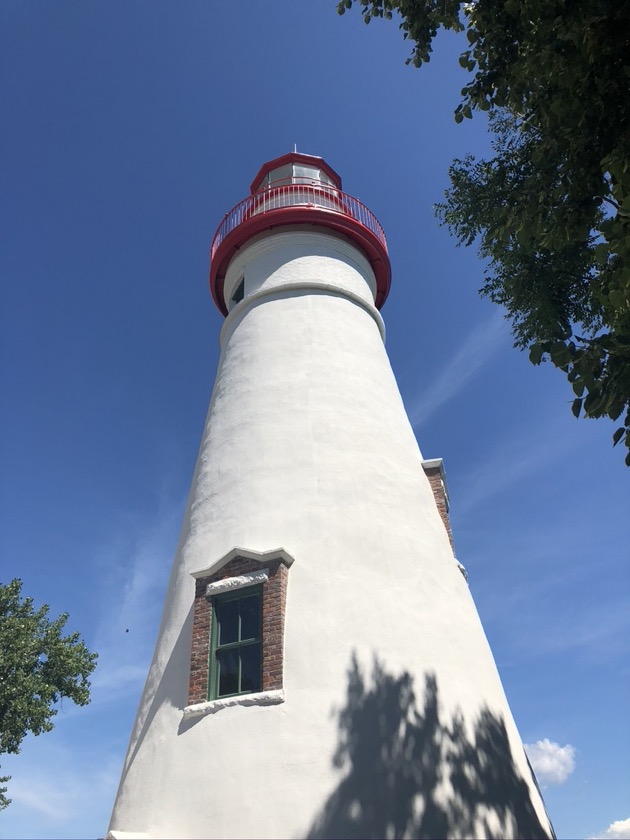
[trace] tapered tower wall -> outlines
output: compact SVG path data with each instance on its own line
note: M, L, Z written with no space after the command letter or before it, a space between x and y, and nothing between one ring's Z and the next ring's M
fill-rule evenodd
M110 826L111 836L191 837L406 836L551 836L551 831L465 578L455 559L383 344L384 328L374 302L377 281L364 253L342 235L312 226L307 229L278 229L255 236L231 261L223 286L229 311L221 338L221 355L154 657L132 734ZM209 703L188 710L195 574L212 569L235 548L261 554L282 548L294 561L287 570L283 689L249 705ZM393 684L413 689L398 694L398 709L386 704L369 726L369 703ZM482 790L494 777L497 790L510 776L511 795ZM391 790L373 818L368 816L369 806L390 784ZM390 753L404 729L406 753L394 760ZM399 722L381 731L382 745L374 742L385 717ZM244 298L230 305L229 300L242 279ZM348 730L352 717L365 722Z

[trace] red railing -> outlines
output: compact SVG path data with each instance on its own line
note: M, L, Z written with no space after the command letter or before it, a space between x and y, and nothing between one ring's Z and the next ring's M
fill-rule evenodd
M387 251L386 239L382 228L375 216L362 202L332 186L325 185L320 182L312 183L294 183L272 187L249 196L241 201L226 214L215 234L211 248L211 258L213 258L222 241L237 227L258 214L289 207L297 207L301 206L320 209L328 213L338 213L353 219L370 231Z

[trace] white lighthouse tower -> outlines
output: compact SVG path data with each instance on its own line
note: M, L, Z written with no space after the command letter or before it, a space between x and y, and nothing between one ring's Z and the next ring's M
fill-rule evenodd
M383 229L368 208L342 190L341 178L323 159L293 152L263 165L252 184L251 193L224 217L212 244L210 281L214 301L226 318L221 334L221 355L155 651L133 729L110 824L109 838L373 838L554 837L516 728L463 571L454 557L447 517L448 499L441 460L423 461L385 351L381 308L390 289L390 266Z

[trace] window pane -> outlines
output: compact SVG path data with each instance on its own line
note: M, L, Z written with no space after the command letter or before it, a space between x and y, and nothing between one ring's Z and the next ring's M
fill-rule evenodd
M233 694L238 693L238 655L237 651L230 650L226 651L217 651L217 661L219 670L218 689L218 696Z
M244 278L242 278L236 289L233 294L231 299L233 303L237 303L244 299Z
M257 691L261 690L261 655L260 644L255 644L240 647L241 663L241 692Z
M241 599L241 641L251 639L258 639L260 636L260 596L257 592L257 594L247 597Z
M219 627L219 645L223 645L238 641L238 609L239 601L236 599L224 602L217 602L217 615Z

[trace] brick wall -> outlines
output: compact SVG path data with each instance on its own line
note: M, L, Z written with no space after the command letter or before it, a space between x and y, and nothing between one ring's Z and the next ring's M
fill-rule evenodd
M229 578L261 570L261 562L237 556L214 574L196 581L192 639L189 691L188 705L204 702L208 699L207 694L209 673L210 635L212 623L212 602L206 596L207 585ZM262 691L283 688L284 627L288 570L282 559L263 563L269 571L269 579L262 584Z
M453 538L448 510L448 502L442 474L441 466L424 463L423 466L433 492L437 507L447 532L452 549L454 550L454 545Z

